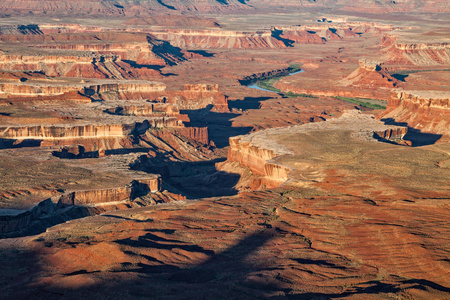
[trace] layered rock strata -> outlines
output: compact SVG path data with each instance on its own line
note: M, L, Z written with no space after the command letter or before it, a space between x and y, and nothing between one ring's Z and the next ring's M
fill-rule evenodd
M161 177L156 174L147 178L142 178L134 180L126 186L103 189L77 191L69 192L59 197L52 199L46 199L31 209L17 214L0 215L0 236L4 237L17 236L30 233L39 232L48 225L61 223L61 221L65 221L97 214L109 210L114 210L118 207L123 208L137 206L159 202L168 202L177 198L167 194L160 193L161 185ZM145 197L150 199L146 202L139 201L139 197Z
M60 197L57 204L64 206L71 205L81 206L102 204L112 202L118 202L128 200L133 200L138 197L151 193L160 192L161 178L156 175L150 178L145 178L134 180L127 186L107 189L103 189L82 191L74 191Z
M170 125L176 125L177 121L175 118L160 118L147 120L141 123L109 125L90 125L68 126L34 126L12 127L12 126L0 128L0 137L7 139L33 139L44 140L63 139L86 138L97 138L120 137L124 137L136 132L144 132L150 128L167 127Z
M353 137L366 141L377 141L373 138L375 134L379 134L388 140L392 139L401 140L407 132L407 128L398 126L386 125L369 115L363 115L357 111L347 111L340 118L330 119L324 122L312 123L281 128L266 129L261 131L243 136L239 136L230 138L230 145L227 160L233 162L239 162L241 166L249 168L253 173L263 177L260 179L260 186L272 187L280 185L289 179L289 174L292 170L290 166L286 166L277 162L281 156L294 155L294 150L279 144L274 137L276 136L307 132L317 130L345 130L353 132Z
M172 44L177 47L192 49L202 48L211 49L256 49L279 48L286 48L286 44L282 40L275 38L270 30L264 31L247 32L239 31L209 30L184 30L166 29L168 30L152 31L152 34L161 39L169 41Z
M212 104L214 111L219 111L224 112L228 111L228 98L220 91L218 84L186 84L183 90L166 90L166 85L162 83L149 81L142 81L131 83L124 81L120 81L112 83L101 83L94 85L88 85L84 83L51 85L42 82L36 83L0 83L0 98L9 99L6 101L14 101L24 102L19 97L28 97L35 101L51 101L53 96L61 96L68 99L79 99L83 101L88 97L97 100L146 100L150 99L156 102L173 104L179 109L184 109L191 110L204 108Z
M406 122L410 126L425 132L449 136L450 134L450 95L448 92L426 91L396 91L392 92L385 112L378 117L385 119L392 119L398 122Z
M448 42L420 43L403 43L398 41L398 36L387 34L383 36L382 43L384 50L390 58L388 61L394 64L402 64L420 66L431 66L450 65L450 46Z
M368 60L366 59L360 59L359 62L359 67L348 76L345 79L341 80L341 84L348 86L353 86L361 88L368 88L372 89L381 88L392 88L400 86L400 81L391 76L383 66L382 62ZM389 92L386 90L385 95Z

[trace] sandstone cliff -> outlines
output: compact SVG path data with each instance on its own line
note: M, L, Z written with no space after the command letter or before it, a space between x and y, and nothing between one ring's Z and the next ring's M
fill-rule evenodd
M406 64L420 66L429 66L450 65L450 45L446 42L424 43L412 43L398 42L398 37L394 35L385 35L382 40L384 48L384 51L389 58L387 61L398 64Z
M396 91L392 92L385 112L379 118L392 119L398 122L406 122L409 126L425 132L449 136L450 134L450 94L445 92L421 91Z
M400 84L399 80L396 79L389 74L380 62L367 60L368 59L360 59L359 62L359 68L357 69L344 79L340 81L342 84L347 86L350 85L358 87L363 87L372 89L377 88L391 88L398 87Z
M161 176L154 175L147 178L141 178L134 180L125 186L104 189L75 191L67 192L62 196L51 199L46 199L31 209L17 214L5 215L0 215L0 237L4 237L19 236L25 234L35 234L40 232L53 225L70 220L97 214L109 210L113 210L140 206L177 200L177 195L172 195L166 192L160 193L161 183Z
M286 44L281 40L274 37L271 31L257 31L253 32L213 30L184 30L166 29L168 30L156 31L152 31L152 34L161 39L169 41L175 46L183 48L194 49L248 49L283 48L286 48Z
M272 141L264 142L260 140L259 135L247 135L247 136L230 137L230 147L228 153L227 160L231 162L236 161L242 166L247 167L256 175L262 176L262 179L257 179L258 181L257 187L261 186L272 187L277 186L288 180L288 175L291 170L290 168L276 163L274 158L281 155L292 154L291 151L283 147L279 147Z

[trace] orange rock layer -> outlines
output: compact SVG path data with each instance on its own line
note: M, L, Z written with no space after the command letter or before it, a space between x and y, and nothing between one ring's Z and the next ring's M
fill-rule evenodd
M379 118L389 118L393 119L397 122L406 122L410 126L425 132L450 136L450 98L448 93L441 92L443 93L428 91L424 92L410 91L392 92L385 112Z

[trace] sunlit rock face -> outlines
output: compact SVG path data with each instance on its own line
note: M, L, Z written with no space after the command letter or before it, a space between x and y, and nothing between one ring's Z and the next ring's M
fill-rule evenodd
M397 91L392 93L385 112L379 117L388 119L389 118L393 119L397 122L404 122L408 124L408 126L419 129L425 132L449 136L450 134L450 104L450 94L445 92L423 91Z

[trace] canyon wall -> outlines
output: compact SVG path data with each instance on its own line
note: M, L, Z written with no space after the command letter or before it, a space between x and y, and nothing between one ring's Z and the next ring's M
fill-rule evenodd
M104 54L98 54L86 53L78 55L57 55L50 53L47 55L42 54L30 55L0 55L0 69L7 71L14 72L18 71L42 73L52 77L59 76L70 77L93 78L103 79L107 78L118 79L122 79L133 78L133 68L128 64L124 62L116 55L106 53ZM147 77L153 77L157 78L161 76L157 70L145 69L143 70L135 71L135 73L146 73Z
M125 186L105 189L101 189L80 191L74 191L60 197L58 204L63 206L74 205L80 206L102 204L112 202L117 202L129 200L132 201L137 197L145 195L149 193L153 193L160 191L161 179L158 175L152 176L154 177L134 180L129 184Z
M448 42L422 43L412 43L398 42L399 37L391 34L384 35L382 40L383 50L389 58L385 61L395 64L403 64L421 66L429 66L450 65L450 46Z
M406 122L409 126L425 132L449 136L450 134L450 94L447 92L421 91L396 91L392 92L385 112L378 117L385 119L392 119L398 122Z
M369 89L384 88L392 88L397 87L402 84L400 81L391 76L383 66L381 62L364 59L359 59L359 67L348 76L340 81L344 86L353 86L361 88L365 87ZM390 93L386 89L385 94Z
M255 49L278 48L287 48L286 44L280 39L273 36L271 31L258 31L252 32L234 31L212 30L184 30L166 29L168 30L154 31L150 32L158 38L169 41L173 45L177 47L191 49Z
M172 131L176 135L184 136L188 138L196 141L204 145L208 145L210 142L208 132L208 128L206 127L184 127L180 128L177 128Z
M230 145L227 158L227 161L234 162L238 162L241 166L249 168L253 174L259 176L253 186L255 189L261 186L270 187L275 187L288 180L291 169L276 162L275 162L274 158L280 155L287 154L288 152L269 146L253 145L251 139L251 135L246 136L230 137Z
M0 128L0 137L7 139L36 139L40 140L53 139L91 138L116 137L123 137L129 135L137 126L150 128L150 125L147 121L147 124L132 124L124 125L120 124L114 125L90 125L68 126L27 126L17 127L9 126Z
M431 65L450 64L450 44L446 43L422 43L418 44L395 44L396 50L402 53L405 58L415 65Z
M0 237L4 237L19 236L23 234L36 234L48 227L66 221L93 215L109 210L114 210L118 208L125 208L133 207L136 198L146 196L152 198L152 201L165 202L184 198L169 194L160 193L161 183L161 176L154 175L147 178L141 178L134 180L125 186L104 189L76 191L68 192L58 198L52 199L46 199L31 209L17 214L5 215L0 215ZM143 206L142 202L138 206Z

